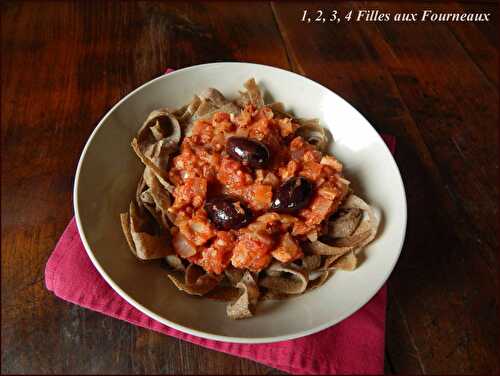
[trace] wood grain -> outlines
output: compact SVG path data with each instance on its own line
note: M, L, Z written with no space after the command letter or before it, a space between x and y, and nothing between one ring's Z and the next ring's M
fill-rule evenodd
M303 9L332 9L331 5L324 3L277 3L273 7L295 69L334 90L349 101L365 115L379 131L395 134L398 140L396 159L402 172L407 192L409 216L407 238L400 262L390 280L391 300L389 307L387 338L388 355L395 372L410 373L488 373L498 369L498 360L494 358L498 330L495 269L498 244L494 219L498 200L497 173L497 152L496 121L498 114L498 92L496 87L497 51L472 23L466 26L424 23L343 23L332 25L314 24L304 25L299 22ZM335 4L340 14L345 14L351 9L377 9L383 12L395 12L393 3L368 3ZM398 5L397 12L407 12L433 8L428 4L412 4ZM440 10L454 11L457 4L439 5ZM486 317L486 321L478 322L477 317Z
M287 68L288 61L268 3L251 5L259 17L253 17L246 4L232 4L230 10L222 3L175 3L83 2L15 2L2 4L2 235L2 373L122 373L263 374L276 371L255 363L208 350L121 322L59 300L45 290L43 280L44 265L59 236L72 215L72 184L78 158L86 140L99 120L111 106L129 91L163 72L168 67L178 68L211 61L244 60ZM266 46L259 45L265 38Z
M86 310L56 298L44 288L43 273L47 258L72 215L72 185L78 157L91 131L110 107L131 90L162 73L168 67L178 68L213 61L245 61L262 63L296 71L330 87L360 110L378 131L394 134L397 138L396 159L402 173L407 193L409 215L407 236L402 256L389 282L386 345L386 373L498 373L498 352L499 324L497 314L497 251L498 173L498 5L494 3L364 3L228 2L78 2L3 2L1 6L1 96L2 195L1 200L2 256L2 373L119 373L274 374L281 372L249 361L214 352ZM380 23L302 24L300 20L304 9L377 9L388 12L424 10L491 12L494 18L488 23Z

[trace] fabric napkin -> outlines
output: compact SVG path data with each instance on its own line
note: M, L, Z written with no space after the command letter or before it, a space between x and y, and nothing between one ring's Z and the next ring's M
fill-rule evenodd
M210 349L253 360L284 371L297 374L382 374L384 366L384 351L385 319L387 292L385 285L368 303L351 316L334 326L312 335L297 339L268 344L240 344L208 340L181 332L160 323L140 312L118 295L102 278L89 259L80 238L74 217L68 225L58 242L46 265L45 274L46 287L61 299L124 321L196 344ZM392 153L395 148L395 139L392 135L383 137Z

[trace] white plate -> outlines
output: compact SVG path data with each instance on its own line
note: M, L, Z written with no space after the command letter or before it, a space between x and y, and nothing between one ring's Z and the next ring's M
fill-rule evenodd
M90 258L99 272L115 291L136 308L152 318L178 330L198 336L222 341L248 343L264 343L296 338L317 332L339 322L355 312L371 299L388 278L400 254L405 235L407 215L405 191L398 168L390 152L381 138L365 118L348 103L330 90L309 79L287 71L267 66L244 63L213 63L185 68L152 80L127 95L106 114L91 135L84 149L77 168L74 190L75 215L81 237ZM322 125L328 128L335 140L330 150L344 163L347 178L352 181L355 191L368 202L377 207L381 218L380 232L376 240L365 249L365 259L355 271L335 273L324 286L301 296L284 301L264 302L259 305L257 315L251 319L236 321L229 320L225 315L226 304L190 296L178 291L157 264L138 262L129 251L120 227L119 213L125 212L134 194L142 167L130 146L130 142L150 111L162 107L176 108L188 102L193 94L213 86L228 96L236 96L244 81L253 76L266 93L266 98L281 101L299 117L318 117Z

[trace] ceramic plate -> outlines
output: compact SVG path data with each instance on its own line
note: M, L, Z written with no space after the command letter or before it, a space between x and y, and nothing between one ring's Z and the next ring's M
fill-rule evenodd
M81 155L76 174L74 192L75 215L81 237L90 258L99 272L115 291L136 308L152 318L178 330L206 338L232 342L253 343L271 342L295 338L314 333L337 323L355 312L371 299L385 282L396 264L404 242L407 214L404 186L397 166L390 152L381 138L365 118L347 102L330 90L307 78L287 71L267 66L244 63L215 63L190 67L156 78L128 94L107 113L92 133ZM244 81L253 76L265 93L266 102L273 100L282 102L299 117L317 117L334 137L330 150L345 166L345 175L351 182L356 193L376 208L381 222L378 236L364 251L363 260L357 269L351 272L338 271L320 288L289 300L259 303L256 316L250 319L235 321L228 319L225 312L227 304L186 295L176 289L156 262L146 263L137 261L128 248L120 226L119 213L126 211L135 191L137 182L143 168L130 146L130 142L147 116L152 110L162 107L176 108L188 102L193 95L209 87L217 88L229 97L236 96Z

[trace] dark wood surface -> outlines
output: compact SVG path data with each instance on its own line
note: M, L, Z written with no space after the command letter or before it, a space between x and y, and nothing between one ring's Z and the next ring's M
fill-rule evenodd
M1 87L2 197L1 201L2 253L2 373L197 373L272 374L280 372L255 363L208 350L98 314L60 300L44 289L43 268L58 238L72 216L72 185L78 157L91 131L108 109L130 90L159 75L167 67L179 68L213 61L245 61L267 64L295 71L333 89L363 113L378 131L397 136L396 158L406 186L409 213L407 237L401 257L389 281L386 341L386 373L498 373L498 343L499 337L497 260L498 164L498 7L496 3L316 3L183 3L83 2L3 2L1 17ZM334 10L378 9L384 12L451 11L490 12L492 20L486 23L374 23L306 24L299 22L304 8Z

